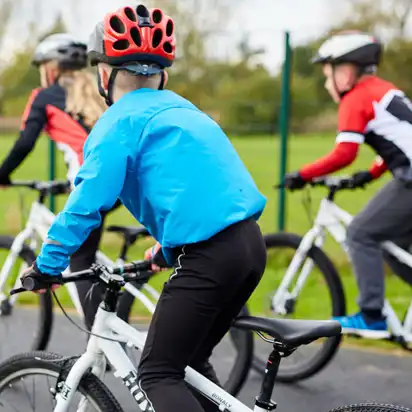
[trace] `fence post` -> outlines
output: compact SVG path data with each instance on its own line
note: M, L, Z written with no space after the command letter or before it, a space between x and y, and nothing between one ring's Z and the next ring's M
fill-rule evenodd
M281 106L279 122L280 128L280 160L279 181L282 182L287 168L287 156L288 152L287 148L289 129L290 105L291 64L292 54L290 44L290 33L285 31L284 43L285 41L285 55L282 70L281 101ZM286 192L284 188L279 189L278 208L278 223L277 225L278 231L284 231L286 218Z
M56 176L56 147L55 142L50 139L49 142L49 180L55 180ZM54 214L55 212L55 197L51 193L50 198L50 209Z

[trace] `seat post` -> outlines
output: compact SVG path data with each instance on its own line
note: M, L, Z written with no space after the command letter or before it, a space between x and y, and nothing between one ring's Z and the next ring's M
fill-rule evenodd
M273 344L273 349L269 356L267 363L264 377L262 382L261 389L259 394L256 398L255 405L262 410L271 411L277 408L277 404L271 399L280 363L282 358L288 356L294 352L295 348L288 347L280 342L274 341Z
M267 363L264 377L262 383L260 392L256 400L255 405L263 410L271 411L277 408L277 404L271 400L272 394L275 384L275 382L281 360L281 356L278 350L274 346L274 348L270 354Z

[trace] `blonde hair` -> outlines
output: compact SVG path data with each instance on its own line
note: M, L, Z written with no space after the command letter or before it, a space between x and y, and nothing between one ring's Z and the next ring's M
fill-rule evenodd
M67 94L66 99L66 111L76 120L81 119L87 127L92 128L99 118L107 108L103 98L99 95L95 77L89 72L85 70L78 70L74 71L70 70L61 71L58 67L58 62L51 61L46 64L59 74L59 84L65 89Z
M67 93L66 102L66 111L72 115L77 121L81 117L86 126L92 128L99 118L107 108L105 103L98 91L95 77L90 73L84 70L79 71L64 72L60 78L61 82L61 85L66 88Z

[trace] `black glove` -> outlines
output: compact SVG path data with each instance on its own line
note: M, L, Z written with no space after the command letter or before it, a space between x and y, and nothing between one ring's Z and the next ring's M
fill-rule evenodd
M300 171L294 171L296 172L287 173L285 176L284 182L283 183L285 187L291 190L300 189L301 189L308 183L302 177L299 172Z
M20 279L22 284L23 288L30 291L35 291L44 289L48 289L54 285L63 284L62 275L47 275L42 273L38 268L35 261L35 263L25 270Z
M11 180L10 180L9 176L4 176L0 175L0 186L7 186L11 184Z
M368 171L361 171L352 175L348 183L349 187L354 188L363 188L366 184L371 182L372 180L373 182L373 177L371 173Z
M166 260L162 251L162 248L160 248L152 258L152 263L160 267L161 268L168 268L170 265L167 264Z

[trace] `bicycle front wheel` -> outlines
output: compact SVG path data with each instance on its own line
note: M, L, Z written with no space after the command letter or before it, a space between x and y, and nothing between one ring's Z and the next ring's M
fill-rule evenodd
M364 403L360 404L356 404L338 407L338 408L330 410L330 412L412 412L412 410L408 408L402 406L382 404L372 403Z
M8 295L9 290L13 287L18 277L24 268L29 266L35 261L36 257L33 251L28 246L24 245L17 259L9 270L7 282L0 294L0 357L9 356L16 353L29 350L44 350L48 343L51 332L53 320L53 309L51 293L39 294L29 293L16 295L11 298ZM0 267L3 267L14 240L14 238L7 236L0 236ZM32 331L31 339L27 339L26 331Z
M273 304L273 298L276 292L275 288L280 284L302 240L300 236L287 233L265 235L268 259L265 273L259 286L271 291L268 297L267 308L264 309L265 315L278 317L282 316L299 319L329 319L333 316L341 316L345 314L345 301L341 281L333 264L322 250L314 246L309 251L307 256L302 256L300 264L295 273L294 278L282 297L285 311L281 314L279 308L275 308ZM318 341L301 347L288 357L282 360L277 377L278 382L293 382L307 378L317 373L330 362L337 350L341 340L340 336ZM260 339L255 338L255 354L253 364L254 369L263 374L265 370L268 354L270 350ZM311 268L303 285L298 285L303 278L302 272ZM292 292L297 284L301 290L296 297Z
M73 364L72 360L67 361L62 356L44 352L32 352L27 354L14 356L0 365L0 412L13 412L17 411L38 412L53 412L56 403L53 393L58 390L57 383L58 379L66 376ZM123 410L107 387L93 374L87 373L82 378L76 393L67 411L72 412L79 410L90 412L123 412Z

